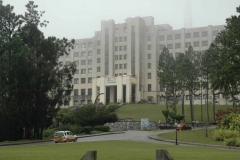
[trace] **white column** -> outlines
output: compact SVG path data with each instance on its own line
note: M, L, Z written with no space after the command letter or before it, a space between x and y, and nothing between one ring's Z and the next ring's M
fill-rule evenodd
M94 103L94 102L97 96L97 81L96 83L97 79L98 78L93 78L92 81L92 94L91 98L93 105Z
M100 77L100 93L105 93L99 96L101 97L98 98L100 98L100 102L103 102L101 103L106 104L106 90L105 81L105 77Z
M118 76L117 79L117 102L120 102L118 101L123 102L123 89L122 80L122 76Z
M132 91L131 91L132 89L132 85L130 80L130 76L127 76L126 79L126 101L127 103L131 102Z

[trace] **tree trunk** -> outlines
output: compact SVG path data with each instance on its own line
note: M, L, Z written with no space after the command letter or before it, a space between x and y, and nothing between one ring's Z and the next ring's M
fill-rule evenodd
M184 114L184 94L182 90L181 94L182 98L182 114L184 117L185 112ZM183 120L185 123L185 116Z

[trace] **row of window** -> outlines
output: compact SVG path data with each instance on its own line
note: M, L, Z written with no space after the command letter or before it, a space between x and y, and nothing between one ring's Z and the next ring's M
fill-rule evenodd
M127 36L123 36L125 37L115 37L115 42L123 42L123 39L125 43L127 40Z
M194 47L199 47L200 45L200 43L198 42L193 42L193 46L191 43L192 42L187 42L186 41L185 46L187 49L190 45ZM180 49L181 47L181 43L175 43L175 49ZM202 41L202 47L207 46L208 46L208 41ZM166 48L167 47L169 49L173 49L173 44L167 44ZM159 49L162 50L163 49L165 45L159 45Z
M74 96L78 96L79 94L79 90L78 89L74 89ZM81 94L79 95L86 95L85 89L81 89ZM90 87L88 90L88 95L92 95L92 89Z
M115 31L116 34L120 33L120 29L116 28ZM124 27L123 30L124 33L127 33L127 27Z
M123 45L125 46L115 46L115 51L119 51L117 50L122 51L124 51L122 50L127 51L127 45Z
M91 42L87 42L89 43L81 43L81 48L87 48L87 47L91 48L93 45L93 43ZM97 42L97 46L100 46L101 45L101 41L99 39ZM79 48L79 44L75 44L75 48L74 46L75 49Z
M88 78L81 78L81 84L85 84L86 83L86 79ZM79 84L79 78L74 78L74 84ZM88 83L92 83L92 78L90 76L88 79Z
M115 55L115 60L124 60L122 59L126 60L127 58L127 54L123 54L125 55Z
M126 63L124 64L115 64L115 69L127 69L127 64Z
M165 35L161 35L159 38L160 41L170 40L174 40L173 39L174 36L172 35L167 35L165 38ZM193 34L193 38L197 38L200 37L200 33L198 32L194 32ZM185 39L192 38L192 33L185 33ZM208 37L208 33L207 31L203 31L202 33L201 31L201 36L204 37ZM181 34L175 34L175 39L175 40L180 39L181 39ZM214 30L213 32L212 30L212 36L216 36L218 34L218 30ZM151 36L148 36L148 41L151 41Z

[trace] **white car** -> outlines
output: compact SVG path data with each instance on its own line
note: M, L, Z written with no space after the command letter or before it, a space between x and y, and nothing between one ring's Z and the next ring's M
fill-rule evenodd
M74 134L70 131L57 131L54 135L54 139L53 139L55 143L62 142L72 142L70 141L76 142L78 138L76 135L72 135Z

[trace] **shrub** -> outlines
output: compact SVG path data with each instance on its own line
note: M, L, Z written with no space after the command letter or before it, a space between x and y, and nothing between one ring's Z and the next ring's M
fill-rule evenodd
M142 99L136 103L141 104L149 103L145 100L143 99Z
M111 129L110 128L109 126L98 125L100 126L95 126L94 129L98 131L107 132Z
M236 138L234 136L233 138L229 138L224 140L225 145L230 146L235 146L236 142Z
M87 126L83 127L83 129L84 133L88 134L92 133L90 132L94 130L93 127L89 126L88 126Z
M217 131L216 129L213 133L213 137L215 138L215 141L224 141L225 139L234 138L238 137L239 133L238 131L234 130L217 129Z
M107 105L107 111L112 112L114 112L118 107L119 106L115 103L111 102Z
M43 131L43 139L49 139L53 138L54 134L56 131L56 129L47 129Z

